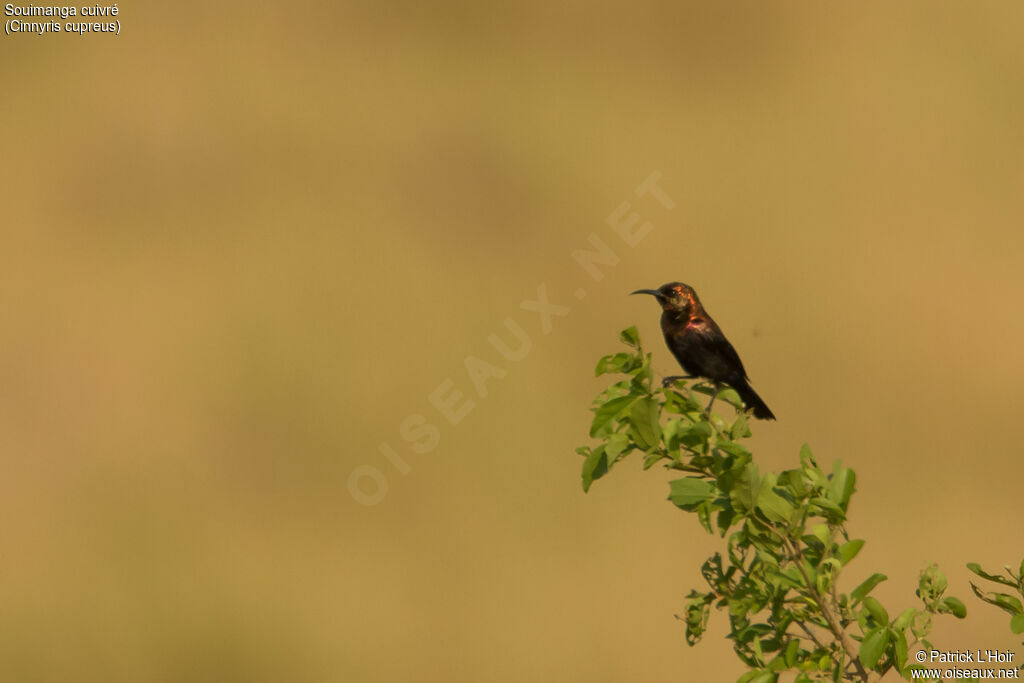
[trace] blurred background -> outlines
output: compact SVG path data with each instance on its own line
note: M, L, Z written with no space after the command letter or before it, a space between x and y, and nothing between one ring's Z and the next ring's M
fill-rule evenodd
M859 473L849 529L869 542L846 576L847 590L876 570L890 576L875 592L892 611L912 605L918 571L936 560L969 610L968 620L939 619L932 641L946 649L1012 649L1024 656L1003 615L970 595L966 561L997 569L1024 556L1020 430L1024 219L1024 13L1017 2L862 4L526 1L515 3L188 3L120 7L121 34L0 36L0 197L0 681L733 681L740 673L717 612L705 641L691 649L675 616L717 542L665 500L671 475L629 460L583 495L575 447L587 442L596 358L618 350L617 332L636 323L662 374L677 369L659 337L657 305L626 293L677 279L692 284L738 350L778 423L757 423L751 446L764 469L790 468L806 441L826 468L838 457ZM593 237L614 253L593 277L571 254L595 250ZM635 214L642 239L632 247L608 224ZM501 356L487 338L521 349L507 319L530 339L517 361ZM520 304L538 300L539 287L560 313L546 318ZM663 195L635 192L653 174ZM453 425L438 404L463 413Z

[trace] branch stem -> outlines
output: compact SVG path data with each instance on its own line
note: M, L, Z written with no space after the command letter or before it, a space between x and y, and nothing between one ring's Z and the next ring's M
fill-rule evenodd
M801 552L795 545L792 540L776 531L783 542L791 561L795 564L803 579L810 595L817 605L828 625L829 629L853 664L860 679L865 682L869 681L869 675L860 661L857 649L854 643L840 623L838 615L838 604L831 601L818 590L816 585L812 582L803 565Z

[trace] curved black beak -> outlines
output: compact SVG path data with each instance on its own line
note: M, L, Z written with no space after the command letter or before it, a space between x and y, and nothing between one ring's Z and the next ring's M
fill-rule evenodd
M642 289L631 292L631 295L640 294L649 294L654 296L660 299L662 295L659 291L655 290L647 289Z

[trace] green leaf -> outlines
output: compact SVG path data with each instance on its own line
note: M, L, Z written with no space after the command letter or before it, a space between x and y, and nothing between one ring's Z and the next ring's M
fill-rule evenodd
M792 517L795 511L791 504L785 499L774 491L771 487L766 485L762 487L758 495L757 502L757 508L762 511L768 519L775 522L788 523Z
M938 610L941 613L950 613L960 619L965 618L967 611L965 605L958 599L954 597L947 597L940 602Z
M632 389L631 380L621 380L610 385L596 397L592 403L591 411L594 411L603 404L612 399L617 398L636 393Z
M863 597L863 604L877 624L881 626L886 626L889 622L889 618L887 612L878 600L870 596Z
M890 638L894 643L894 658L897 669L901 672L905 669L908 659L908 645L905 633L901 632L893 632L890 628Z
M879 573L875 573L857 587L851 593L851 599L856 603L862 600L879 584L887 579L886 575Z
M826 492L826 497L840 507L845 514L848 507L849 501L855 489L856 476L853 470L848 468L843 467L840 460L836 460L833 469L833 474L830 479Z
M777 673L785 670L790 667L785 663L785 653L783 652L778 655L772 660L769 663L767 668L772 671ZM767 647L767 641L762 642L762 649L769 651L775 651Z
M594 481L608 472L608 462L604 444L602 444L592 450L585 460L582 470L583 490L587 492Z
M814 486L823 486L827 483L827 479L814 458L808 445L803 443L800 452L801 468Z
M617 461L622 453L631 449L629 438L624 434L616 433L609 436L605 444L605 450L607 457L609 469Z
M632 404L630 411L630 421L635 429L638 443L645 451L656 447L660 444L661 430L659 421L660 405L652 397L644 397Z
M787 666L791 667L796 664L800 649L800 641L794 638L789 641L785 649L784 660Z
M712 386L701 381L702 382L692 385L692 390L707 396L713 395L711 394L714 393L714 389Z
M714 483L694 477L681 478L670 482L670 492L669 499L677 506L685 510L693 510L700 504L714 499L720 493Z
M735 390L728 387L723 386L717 395L717 398L737 409L741 411L744 407L744 403Z
M595 368L595 376L599 376L603 374L611 374L627 372L638 366L637 357L632 354L624 352L602 357L598 362Z
M677 414L684 414L692 412L699 412L701 409L701 405L688 396L677 390L668 389L664 391L665 399L665 411Z
M812 536L810 537L805 536L806 542L810 544L815 543L815 538L822 548L827 547L831 539L831 535L830 526L827 524L816 524L811 527Z
M970 582L972 589L979 598L988 603L996 606L1012 615L1024 614L1024 608L1021 603L1016 597L1001 593L990 593L982 591L972 582Z
M751 452L741 445L731 441L721 440L715 446L729 455L739 458L751 459Z
M912 634L924 645L926 649L932 649L932 646L926 637L931 631L932 625L932 615L925 611L919 611L914 619L911 629Z
M758 472L757 466L752 463L747 463L733 483L732 488L728 490L730 499L738 510L746 512L754 508L759 496L762 484L762 480Z
M915 608L908 608L903 611L893 624L893 628L900 632L905 631L912 623L919 611Z
M637 367L627 372L633 377L632 384L634 388L643 391L650 391L650 384L653 377L653 369L651 365L651 354L648 353L642 363Z
M766 580L773 586L777 586L781 588L798 589L803 586L801 578L794 567L789 570L792 574L769 567L765 571Z
M833 558L827 558L821 562L819 566L818 583L818 590L823 593L830 590L835 578L841 569L841 566L837 560Z
M692 449L704 446L707 442L713 433L713 428L707 421L701 421L690 425L679 431L679 439L680 443Z
M889 632L887 628L883 626L869 631L861 643L859 651L859 658L862 665L868 669L872 669L877 665L883 654L888 643L889 636Z
M682 425L682 421L678 418L670 418L661 426L662 438L666 445L670 449L678 449L678 444L677 434Z
M701 503L695 510L698 517L698 520L701 525L709 534L713 534L714 532L711 522L709 503Z
M686 622L686 642L691 646L695 645L702 637L706 630L710 614L709 607L714 598L714 593L703 594L696 591L692 591L687 597L685 617L676 616L677 618Z
M855 539L843 544L838 551L838 557L840 561L844 566L854 559L866 542L860 539Z
M629 346L634 348L639 349L641 345L639 334L637 329L634 325L620 332L620 340Z
M1009 578L998 575L993 575L985 572L978 563L968 563L966 566L970 571L984 579L1002 584L1010 587L1017 588L1017 583L1009 579Z
M730 508L725 508L720 510L717 516L716 520L719 530L720 535L724 537L729 528L730 528L735 517L735 511Z
M946 589L948 584L946 577L935 564L931 564L920 573L917 594L924 601L926 605L931 605L942 596Z
M595 415L591 427L590 436L595 437L610 423L625 411L639 397L634 395L628 395L609 400L595 410Z
M777 680L777 674L767 670L756 670L746 673L737 680L737 683L772 683Z
M797 469L793 470L787 470L782 472L779 477L779 484L787 487L796 499L802 499L809 494L810 488L802 470Z
M643 470L645 471L651 468L655 464L666 457L663 452L655 451L645 455L643 462Z
M739 413L729 429L729 435L732 440L751 436L751 432L748 423L748 419L745 413Z
M1011 618L1010 623L1010 628L1013 633L1017 634L1024 633L1024 615L1016 615Z
M845 521L845 513L843 509L827 498L821 496L810 499L810 505L817 515L818 513L831 523L838 524Z

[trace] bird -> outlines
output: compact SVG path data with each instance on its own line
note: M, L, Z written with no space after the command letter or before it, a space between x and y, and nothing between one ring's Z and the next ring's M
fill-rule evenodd
M662 308L661 325L667 346L687 374L667 377L662 384L666 386L679 379L706 378L714 384L714 392L706 410L708 414L723 384L733 388L756 418L767 420L776 419L774 414L750 385L742 361L715 321L708 315L693 288L680 282L670 282L656 289L639 289L630 294L648 294L654 296Z

